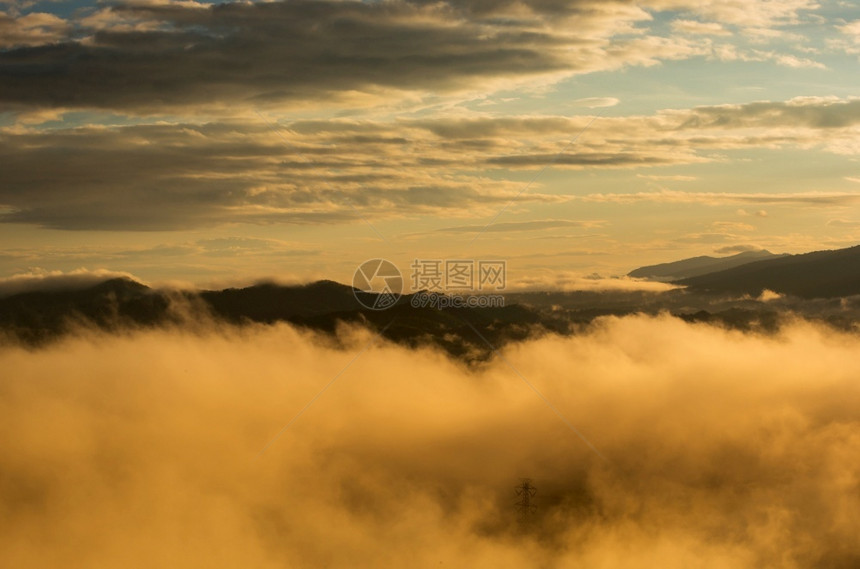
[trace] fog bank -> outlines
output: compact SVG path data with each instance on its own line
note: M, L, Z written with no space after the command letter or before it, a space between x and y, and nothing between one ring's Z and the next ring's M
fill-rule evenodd
M600 319L585 336L543 338L506 347L502 358L471 368L430 349L414 350L376 340L367 330L343 328L337 342L283 325L226 327L209 332L170 329L110 336L86 331L38 350L6 346L0 350L0 525L0 565L11 568L180 567L345 567L632 568L857 567L860 560L860 338L798 322L774 336L743 334L669 318L635 317ZM528 529L517 526L513 486L525 475L535 480L537 510ZM537 388L606 458L599 458L525 382ZM335 377L334 384L286 429L282 428Z

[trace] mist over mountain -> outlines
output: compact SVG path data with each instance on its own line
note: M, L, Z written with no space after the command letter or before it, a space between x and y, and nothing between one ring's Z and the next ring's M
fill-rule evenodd
M129 278L115 278L87 287L68 290L36 290L0 298L0 332L12 339L39 346L85 327L114 331L181 325L200 320L233 325L288 323L333 335L343 323L367 326L379 331L387 338L407 345L434 344L457 356L470 357L487 357L494 348L514 339L521 339L539 331L567 332L571 324L563 319L544 314L538 309L516 303L496 308L437 308L430 306L416 308L411 305L412 295L403 295L395 305L385 310L372 310L359 303L352 287L329 281L287 286L270 283L213 291L184 291L150 288Z
M0 297L0 332L28 343L38 344L58 336L76 327L85 326L108 330L130 327L165 325L170 318L170 295L150 288L129 278L112 278L98 283L61 288L49 287Z
M362 325L378 332L386 339L409 347L434 346L457 358L475 362L490 358L495 350L511 343L550 334L570 335L582 332L600 317L667 313L689 322L704 322L741 330L773 332L795 317L822 322L839 329L852 329L860 319L860 287L851 287L851 271L857 272L849 260L858 254L858 248L844 251L770 259L680 282L689 286L668 291L622 290L541 291L506 293L504 306L483 308L412 306L414 295L406 294L387 310L371 310L357 301L353 287L326 280L302 285L281 285L269 282L241 288L196 291L151 288L124 276L95 283L79 283L63 288L52 285L0 297L0 334L10 341L39 346L62 338L83 327L118 332L205 322L215 325L290 324L335 337L341 325ZM835 290L853 293L844 297L827 294ZM825 268L818 272L807 269L809 263ZM789 294L762 296L764 290ZM809 294L792 296L798 290ZM773 263L782 270L774 273Z
M860 245L850 248L815 252L757 261L733 268L677 281L677 283L698 291L709 292L759 295L766 290L807 299L845 297L860 294Z
M0 515L9 529L0 533L0 556L12 567L153 567L188 558L215 569L235 567L479 567L606 567L682 569L702 564L719 569L782 566L803 569L856 567L860 557L856 541L860 408L856 378L860 296L809 298L772 294L758 296L693 289L544 291L507 293L503 308L413 307L414 295L404 295L387 310L371 310L358 303L352 287L331 281L286 286L272 283L205 291L151 288L128 278L109 278L99 282L37 287L0 298L0 355L5 373L0 374ZM521 477L532 478L538 491L528 521L518 519L514 486Z
M776 255L766 250L748 251L725 257L700 256L676 261L641 267L628 273L629 277L670 282L715 272L732 268L760 260L782 257L787 254Z
M335 337L340 326L357 325L372 328L389 340L411 347L430 345L470 362L491 358L493 351L510 343L549 334L569 335L580 333L600 317L668 313L689 322L711 323L741 330L775 331L796 317L818 321L840 329L851 330L860 322L860 246L846 249L780 257L761 250L719 259L701 257L634 270L630 275L646 273L660 278L735 263L740 266L676 281L683 288L661 291L635 290L600 290L507 292L504 306L486 308L413 306L414 295L406 294L387 310L371 310L357 300L354 288L329 280L300 285L281 285L269 282L246 287L217 290L153 289L128 277L81 275L38 280L26 285L16 281L0 299L0 337L37 346L59 339L83 327L117 332L168 326L182 326L198 321L236 325L287 323Z

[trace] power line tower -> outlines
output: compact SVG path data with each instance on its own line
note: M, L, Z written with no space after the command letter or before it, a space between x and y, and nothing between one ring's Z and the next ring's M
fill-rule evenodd
M536 511L536 507L533 503L537 488L532 484L532 480L528 478L522 478L519 485L516 486L515 490L519 500L516 504L520 528L524 530L528 528Z

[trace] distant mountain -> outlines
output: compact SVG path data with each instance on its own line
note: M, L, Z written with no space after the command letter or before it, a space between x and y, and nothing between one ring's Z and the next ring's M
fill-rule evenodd
M726 257L700 256L677 261L642 267L628 273L630 277L661 281L666 282L671 282L741 266L752 262L786 256L785 254L777 255L765 250L749 251Z
M258 322L272 322L280 320L290 320L335 312L354 311L362 308L354 296L352 287L331 281L325 280L303 285L283 286L272 283L260 284L246 288L215 291L204 291L198 294L216 315L232 321L247 320Z
M765 289L806 299L843 297L860 294L860 245L851 248L816 252L757 261L734 268L676 281L696 291L749 294L757 297Z
M774 259L778 257L783 257L787 254L776 255L764 249L760 251L747 251L726 257L712 257L705 255L698 257L643 267L630 271L627 276L639 279L646 279L656 281L671 282L725 270L765 259Z
M26 342L39 343L60 335L72 325L81 324L106 329L132 326L153 325L165 322L170 300L164 295L153 291L144 285L127 278L114 278L83 289L59 290L37 290L0 298L0 330Z
M506 344L546 333L574 334L587 328L595 318L639 313L656 314L668 312L690 321L715 323L743 330L777 330L785 314L799 315L852 331L860 321L860 298L840 298L860 294L860 246L849 249L780 257L772 256L730 269L677 281L687 287L658 293L642 291L537 291L506 294L504 307L438 309L432 306L412 307L413 295L405 295L386 310L369 310L356 300L353 287L329 281L290 286L267 284L222 290L198 291L155 290L127 278L113 279L82 288L32 290L0 298L0 343L19 342L33 346L45 345L83 327L115 332L166 326L203 325L214 320L242 326L246 324L287 322L295 326L333 336L342 322L369 327L391 341L410 346L433 345L464 361L481 361ZM755 300L765 288L794 296L777 301Z
M555 317L544 317L538 309L515 304L494 308L456 308L412 307L412 295L403 295L396 304L386 310L369 310L355 299L352 287L331 281L320 281L305 285L289 286L262 284L244 288L194 292L155 290L129 279L119 278L76 290L44 290L21 293L0 299L0 339L4 336L33 345L45 344L80 326L113 331L177 324L197 315L238 324L288 322L301 327L330 334L335 332L339 323L352 323L369 326L379 331L389 340L409 345L434 344L452 355L470 360L487 358L495 348L542 330L568 332L568 323Z

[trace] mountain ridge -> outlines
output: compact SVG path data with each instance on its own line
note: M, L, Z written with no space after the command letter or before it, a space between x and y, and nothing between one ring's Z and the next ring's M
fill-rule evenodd
M757 261L729 269L676 281L676 283L698 291L722 293L730 292L756 296L767 290L806 299L844 297L860 294L860 245L847 248L817 251Z
M725 257L715 257L704 255L675 261L640 267L628 273L629 277L666 282L672 282L719 271L766 259L783 257L788 254L774 254L767 250L758 250L756 251L747 251Z

